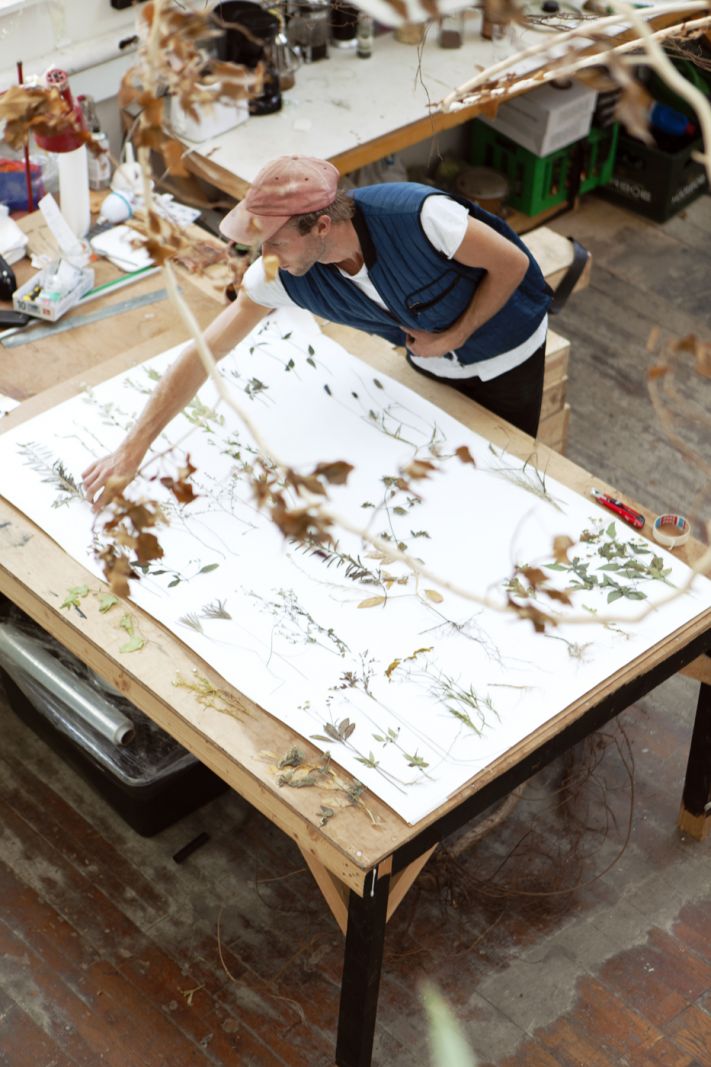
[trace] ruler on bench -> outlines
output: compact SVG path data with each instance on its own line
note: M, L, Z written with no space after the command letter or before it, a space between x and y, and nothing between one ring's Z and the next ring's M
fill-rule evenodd
M56 323L47 323L37 319L38 326L30 325L13 332L11 336L0 337L0 342L6 349L29 343L83 326L98 322L109 317L153 304L166 299L167 293L164 288L153 292L145 294L81 315L76 315L60 320Z

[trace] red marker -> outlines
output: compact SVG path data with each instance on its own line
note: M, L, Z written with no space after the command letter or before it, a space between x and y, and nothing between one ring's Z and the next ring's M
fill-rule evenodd
M643 515L637 512L625 503L615 499L597 489L592 489L591 493L594 499L601 505L607 508L616 514L623 521L637 529L641 529L645 523L645 519Z

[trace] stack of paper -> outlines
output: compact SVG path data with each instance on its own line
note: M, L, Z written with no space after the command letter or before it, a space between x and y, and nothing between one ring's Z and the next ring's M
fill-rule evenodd
M9 265L22 258L25 254L28 238L13 219L9 218L9 209L4 205L0 205L0 254Z

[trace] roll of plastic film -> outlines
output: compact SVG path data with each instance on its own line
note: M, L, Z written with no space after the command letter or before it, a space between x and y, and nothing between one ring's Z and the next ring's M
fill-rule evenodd
M686 543L689 539L691 530L689 522L684 516L673 514L658 515L653 524L653 536L658 543L668 548L678 547Z

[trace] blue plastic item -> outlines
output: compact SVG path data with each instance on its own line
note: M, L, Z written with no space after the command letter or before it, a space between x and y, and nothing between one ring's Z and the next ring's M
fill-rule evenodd
M649 116L650 125L653 129L670 136L683 137L694 134L696 130L695 126L686 115L662 103L655 102L652 107Z
M11 212L29 210L24 165L17 160L0 159L0 203L7 206ZM33 200L33 207L36 208L39 201L45 194L41 168L38 164L31 164L30 169Z

